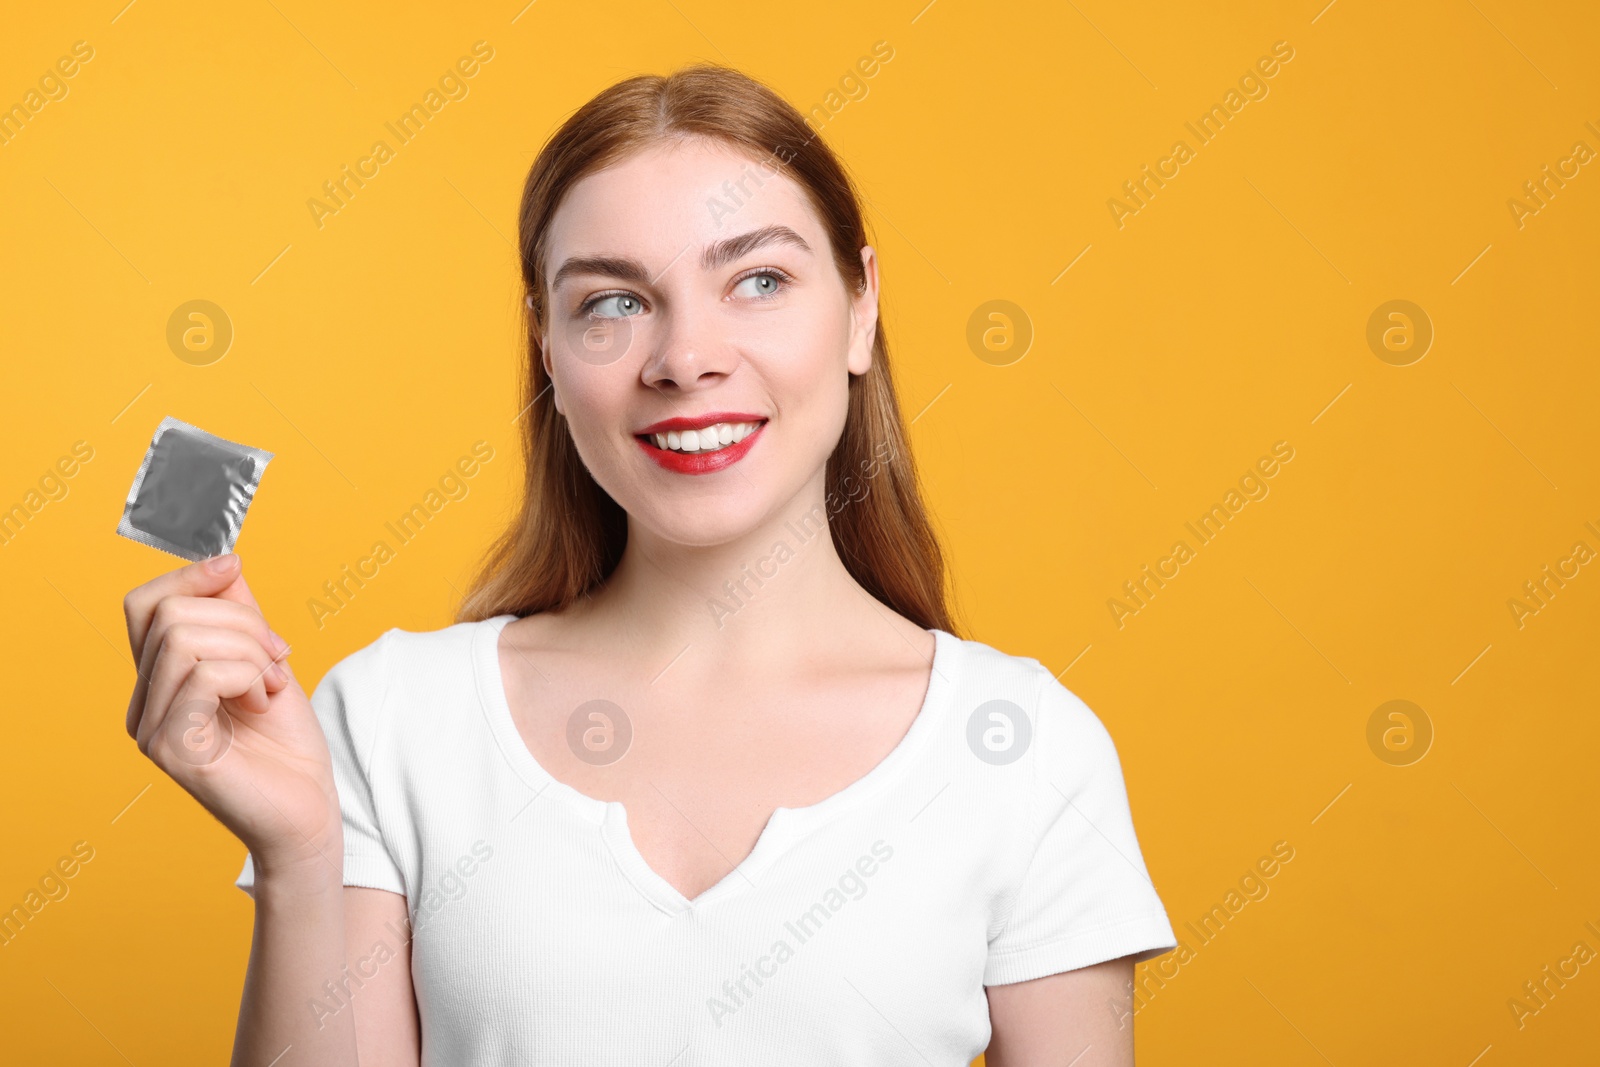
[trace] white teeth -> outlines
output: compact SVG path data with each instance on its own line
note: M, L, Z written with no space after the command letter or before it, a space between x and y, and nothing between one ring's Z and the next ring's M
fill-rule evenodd
M697 430L678 432L658 433L651 436L658 448L688 453L715 451L741 441L757 428L760 423L720 423Z

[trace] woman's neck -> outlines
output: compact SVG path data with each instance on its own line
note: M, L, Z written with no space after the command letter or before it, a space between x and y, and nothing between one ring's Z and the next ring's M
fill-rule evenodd
M733 667L779 662L881 623L891 612L871 599L846 569L834 546L818 479L818 492L805 494L736 540L705 546L685 545L662 538L633 521L624 555L608 582L579 607L573 619L585 631L600 630L624 637L622 642L655 660L699 644L703 652L715 647L717 660Z

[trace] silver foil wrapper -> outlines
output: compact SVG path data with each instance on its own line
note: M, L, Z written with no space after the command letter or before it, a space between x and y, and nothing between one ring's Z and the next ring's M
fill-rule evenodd
M198 561L231 552L268 461L275 454L220 438L169 415L158 426L130 489L116 533L191 561Z

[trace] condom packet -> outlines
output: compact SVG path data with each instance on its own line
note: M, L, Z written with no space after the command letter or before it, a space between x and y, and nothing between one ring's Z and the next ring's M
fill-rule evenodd
M275 453L225 440L169 415L158 425L129 492L117 534L194 562L231 552L266 466Z

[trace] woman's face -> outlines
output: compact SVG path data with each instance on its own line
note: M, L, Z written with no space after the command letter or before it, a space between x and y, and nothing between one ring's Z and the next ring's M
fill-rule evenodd
M800 186L783 174L778 159L753 160L723 143L697 138L644 150L575 183L550 222L543 363L582 459L596 482L638 523L671 542L701 546L728 542L771 518L793 519L783 511L815 481L816 487L845 424L849 376L868 370L877 318L877 269L871 246L860 250L869 284L861 295L849 292L835 265L827 235Z

